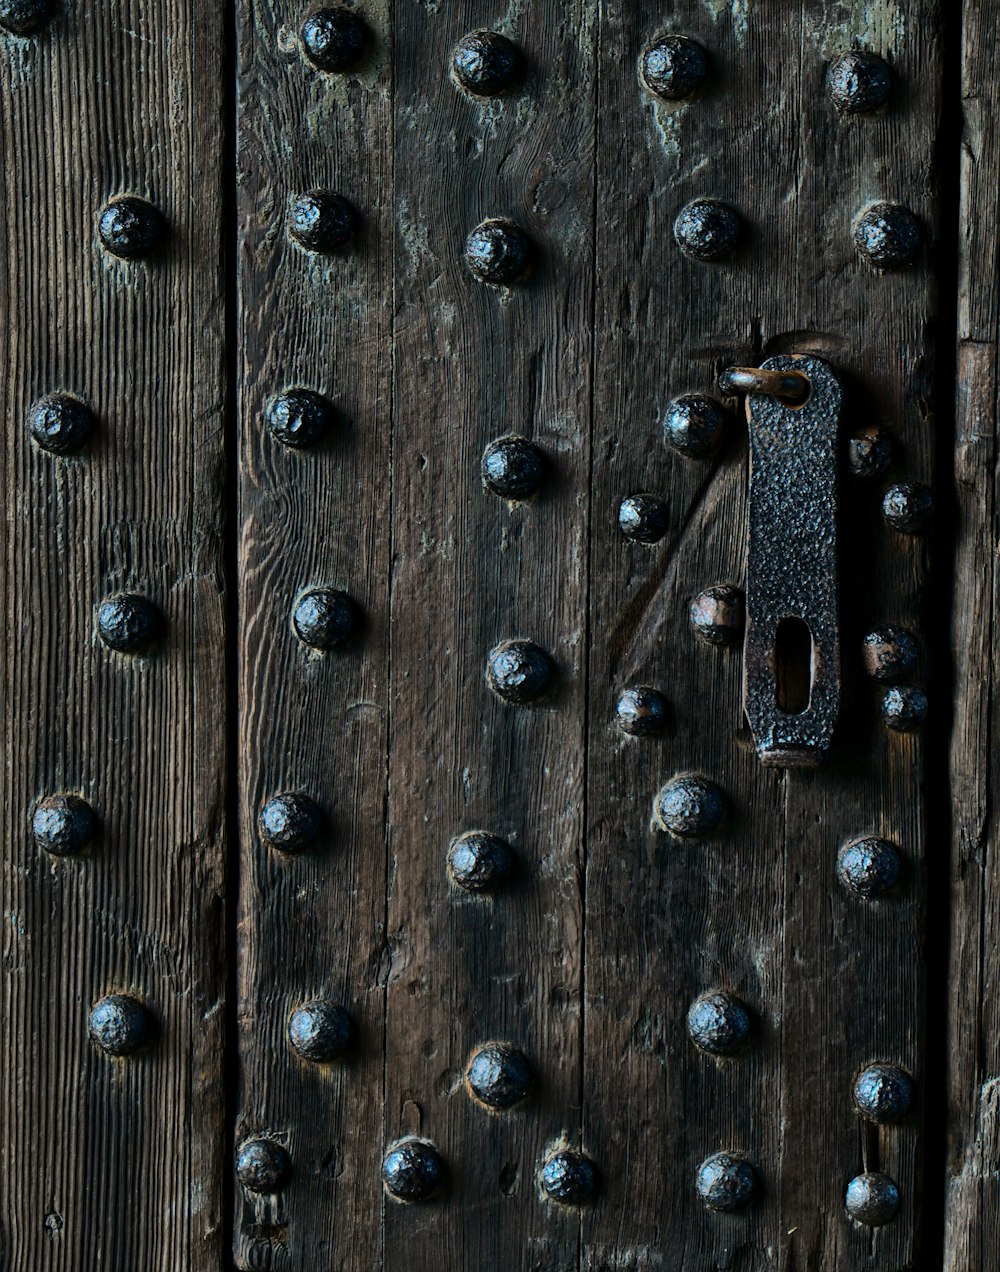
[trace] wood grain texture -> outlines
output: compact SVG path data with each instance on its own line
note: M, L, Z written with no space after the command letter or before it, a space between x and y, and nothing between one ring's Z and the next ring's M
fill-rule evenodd
M5 534L1 589L4 624L0 798L3 822L0 1120L3 1124L0 1265L5 1269L218 1269L222 1257L223 825L225 762L221 481L223 454L223 318L221 244L221 19L208 3L65 5L40 37L0 41L2 200L0 267ZM157 259L129 264L107 256L96 237L99 213L107 198L124 192L152 200L170 222L169 246ZM117 1061L94 1049L86 1036L89 1006L113 989L146 1002L160 1022L160 1038L147 1054ZM90 800L103 825L98 842L80 858L48 858L34 843L29 824L38 797L71 790ZM24 421L31 402L51 391L71 391L91 405L100 423L91 444L76 458L58 459L30 444ZM147 657L113 654L95 635L95 608L104 597L126 588L150 596L166 618L166 635Z

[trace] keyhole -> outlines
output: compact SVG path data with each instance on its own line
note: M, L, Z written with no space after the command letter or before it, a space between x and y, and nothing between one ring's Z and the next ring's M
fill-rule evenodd
M774 651L776 702L778 709L784 713L794 715L800 714L808 708L811 693L812 677L812 639L809 626L799 617L786 617L779 623L776 631Z

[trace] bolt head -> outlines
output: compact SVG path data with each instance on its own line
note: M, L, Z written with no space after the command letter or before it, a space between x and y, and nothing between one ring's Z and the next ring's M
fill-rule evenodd
M730 256L738 246L743 234L743 222L741 216L732 207L716 199L700 198L690 202L681 209L674 223L674 235L676 243L686 255L701 262L715 262Z
M353 1042L355 1034L354 1024L348 1012L341 1006L324 1000L314 1000L297 1007L289 1019L288 1030L288 1041L294 1052L303 1059L316 1063L327 1063L341 1058Z
M682 773L673 778L656 794L653 811L655 822L666 832L682 838L701 838L712 834L721 827L725 812L725 801L721 789L709 779L694 773Z
M642 544L653 545L659 542L667 532L669 521L668 509L665 501L652 494L646 493L638 493L625 497L619 505L617 520L620 532L627 539Z
M889 1176L878 1172L859 1174L848 1185L845 1198L845 1207L850 1218L866 1226L882 1226L894 1218L899 1208L900 1198L897 1186Z
M918 687L910 685L900 685L888 689L882 698L881 713L884 724L892 730L902 732L914 730L926 720L929 705L927 695Z
M885 521L896 531L907 534L919 534L927 528L933 513L933 496L929 487L921 483L911 482L901 482L890 486L885 492L882 503L882 510Z
M874 1064L865 1068L856 1077L853 1088L853 1099L858 1112L869 1121L881 1124L891 1123L899 1120L907 1114L912 1104L913 1091L911 1078L898 1066L886 1064Z
M643 49L641 64L642 81L652 93L665 100L676 101L691 97L701 88L708 74L708 59L704 48L693 39L680 35L660 35Z
M272 848L285 853L296 853L308 850L316 846L324 829L324 816L317 804L306 795L294 792L284 792L273 796L264 804L258 816L258 830L262 840Z
M543 452L526 438L512 435L495 440L488 445L482 457L481 466L482 480L491 492L509 500L524 500L536 494L544 481L546 464Z
M327 652L342 645L356 635L359 627L359 616L355 604L347 594L335 589L311 589L298 598L292 611L292 624L295 634L302 643L318 651Z
M669 404L663 420L663 435L665 443L678 453L688 458L707 459L715 453L726 431L727 416L723 407L711 397L691 394L678 397Z
M919 653L917 642L910 632L894 624L883 624L866 633L863 643L863 660L866 673L877 682L889 684L912 676L917 668Z
M291 1173L291 1161L285 1148L273 1140L262 1138L254 1138L246 1141L239 1148L236 1165L237 1176L243 1187L251 1192L259 1194L271 1194L279 1192L285 1185Z
M153 1019L147 1009L134 998L119 994L111 994L99 1000L92 1008L89 1016L88 1027L89 1036L96 1045L107 1054L117 1057L126 1057L139 1051L151 1043L155 1031Z
M516 871L516 858L508 843L500 837L485 831L468 831L457 837L450 846L448 857L448 868L451 879L457 886L470 893L487 893L499 890L511 882Z
M490 653L487 666L487 681L490 688L504 701L516 705L523 705L538 701L550 692L555 682L555 666L549 655L534 643L526 640L508 640L497 645Z
M850 842L842 847L837 857L837 874L842 884L850 893L865 898L874 898L884 895L897 885L901 872L901 859L897 848L888 841L879 837L871 836Z
M289 210L288 227L290 235L300 246L313 253L332 253L346 246L355 230L357 222L356 214L351 204L340 196L324 190L311 190L293 197Z
M16 36L27 36L36 33L47 24L53 15L55 7L52 0L0 0L0 28Z
M714 1056L727 1057L738 1053L747 1043L751 1030L751 1020L749 1011L743 1002L733 994L717 990L700 995L690 1006L687 1016L687 1027L690 1038L700 1049Z
M522 280L528 272L533 256L531 243L524 231L509 220L490 219L483 222L468 235L465 247L465 258L469 269L479 281L496 286L507 286Z
M67 455L78 451L89 439L95 429L95 421L91 409L76 398L66 394L51 394L40 399L31 406L27 420L29 432L41 449L56 455Z
M858 217L854 227L854 239L856 247L863 260L876 271L883 272L903 267L913 261L920 249L922 237L920 223L912 212L900 205L882 202L869 207Z
M848 467L852 476L862 479L870 479L884 474L890 466L893 458L893 445L890 435L880 428L874 426L862 430L856 435L850 438L848 446Z
M324 440L332 432L336 422L336 413L331 403L320 394L304 388L292 388L277 395L269 402L266 411L266 425L272 436L283 445L296 449L315 445Z
M544 1163L541 1175L541 1188L546 1197L553 1201L567 1205L580 1205L590 1200L597 1188L598 1176L596 1165L584 1154L571 1150L561 1150L551 1154Z
M476 1050L469 1060L466 1071L466 1086L471 1097L492 1110L507 1110L524 1101L530 1093L533 1085L533 1074L526 1058L520 1050L501 1042L489 1042Z
M139 654L145 652L161 634L162 620L158 611L147 598L134 594L120 594L110 597L101 603L97 611L97 628L99 636L106 646L115 651L128 654Z
M716 646L737 644L742 635L745 621L745 601L743 593L739 588L729 585L718 585L703 590L693 598L689 611L689 621L693 632L706 643Z
M432 1198L442 1186L445 1172L444 1163L437 1149L427 1141L410 1138L390 1148L383 1159L381 1174L386 1191L395 1199L404 1202L423 1202Z
M55 856L70 856L86 850L95 841L98 831L98 820L91 806L79 796L68 793L48 796L39 801L32 814L32 833L38 847Z
M369 28L355 12L341 8L324 8L309 16L304 23L301 32L302 47L306 58L317 69L330 73L341 73L352 69L358 64L368 48L370 37Z
M615 710L616 721L622 732L634 737L652 737L661 734L669 722L669 705L664 695L654 688L646 686L631 686L622 691L617 700Z
M887 64L877 55L853 49L839 58L831 64L827 77L827 86L830 97L839 111L848 114L870 113L886 105L891 91L891 76Z
M166 236L166 223L161 213L150 203L132 196L126 196L110 201L102 211L98 227L99 237L105 249L113 255L122 259L132 260L148 257L161 246Z
M468 92L477 96L492 97L507 92L519 82L523 69L521 52L514 43L498 32L487 30L479 30L464 36L452 54L452 69L458 83Z
M718 1152L705 1159L699 1167L696 1176L696 1190L704 1205L710 1210L726 1212L737 1210L749 1204L754 1198L757 1186L756 1172L750 1162L742 1156L728 1152Z

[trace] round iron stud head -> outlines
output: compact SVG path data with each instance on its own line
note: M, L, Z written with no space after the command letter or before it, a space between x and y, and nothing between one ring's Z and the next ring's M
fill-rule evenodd
M864 898L876 898L890 892L896 885L901 875L901 859L897 848L890 842L880 837L870 836L850 842L840 849L837 860L837 874L843 886L854 895Z
M734 995L725 991L715 990L700 995L691 1005L687 1014L687 1030L692 1041L702 1050L714 1056L727 1057L737 1054L747 1044L751 1030L751 1017L744 1003Z
M742 590L734 586L725 584L709 587L700 592L692 599L689 610L689 620L692 630L700 639L713 646L735 645L742 636L745 620L745 600Z
M881 202L866 209L857 219L854 226L854 242L863 260L876 271L883 272L900 268L912 262L919 252L922 237L920 223L913 213L901 205Z
M291 1161L285 1148L274 1140L263 1138L254 1138L244 1141L238 1151L236 1165L237 1176L242 1186L249 1191L258 1194L275 1194L283 1188L291 1174Z
M664 500L650 493L636 493L623 499L619 505L617 517L619 530L626 539L642 544L653 545L659 542L667 532L669 520L667 505Z
M664 695L654 688L647 686L632 686L623 690L616 701L615 718L619 728L631 737L653 737L662 734L669 722L669 705Z
M96 1045L107 1054L117 1057L130 1056L150 1044L155 1033L153 1020L147 1009L134 998L120 994L111 994L96 1002L91 1010L88 1023L89 1036Z
M714 1154L705 1159L698 1168L695 1183L697 1192L704 1205L710 1210L728 1212L740 1209L748 1205L754 1198L757 1186L756 1172L750 1162L740 1155L723 1151Z
M548 1156L544 1163L541 1174L541 1187L544 1195L553 1201L566 1205L581 1205L591 1199L597 1189L598 1181L597 1168L591 1159L579 1152L567 1149L555 1152Z
M488 893L500 890L511 882L516 870L516 858L508 843L500 837L489 832L474 829L459 836L451 844L448 855L448 871L453 882L462 890L472 893Z
M161 616L153 604L143 596L123 593L108 598L99 605L97 612L97 630L101 639L107 647L118 652L133 655L145 652L160 635L163 626Z
M917 642L910 632L896 624L884 624L869 631L864 638L862 651L865 670L869 677L879 682L888 684L911 677L917 669L919 654Z
M32 813L32 833L37 846L53 856L69 856L85 851L95 840L99 829L98 820L91 806L78 795L67 793L47 796L38 802Z
M487 684L505 702L517 705L534 703L546 696L552 690L555 680L555 667L549 655L537 645L528 640L508 640L497 645L490 653L487 666Z
M481 30L465 35L452 53L452 70L459 85L474 96L493 97L507 92L518 84L523 72L522 56L517 46L500 33L489 30Z
M292 614L292 624L295 634L302 643L317 651L327 652L341 646L358 633L359 619L355 604L347 594L335 589L314 589L304 593L295 603Z
M336 413L331 403L319 393L303 388L293 388L282 392L271 399L266 410L266 424L271 435L281 444L294 449L309 447L322 442L332 432L336 422Z
M723 407L712 398L697 394L679 396L669 404L663 422L663 435L665 443L678 453L688 458L707 459L715 453L726 431L727 416Z
M711 835L721 827L725 812L725 803L722 791L714 782L696 773L682 773L673 778L656 794L653 811L655 822L666 832L681 838L701 838Z
M512 435L497 439L488 445L482 457L481 466L482 479L489 491L511 501L525 500L536 494L542 485L545 475L545 457L542 451L526 438Z
M50 394L40 399L31 406L28 415L28 430L38 446L49 453L61 456L71 454L82 448L94 432L95 422L93 414L89 407L76 398L66 394Z
M148 257L160 248L166 236L166 222L158 209L146 201L133 196L124 196L110 201L101 212L98 227L99 236L103 246L109 253L121 259L134 260Z
M862 430L850 439L848 445L848 468L852 476L862 479L870 479L882 475L889 470L893 457L893 445L890 435L880 428L874 426Z
M925 721L929 705L927 696L923 690L913 685L900 685L889 688L884 694L881 705L881 714L885 726L899 733L914 730Z
M477 1049L468 1062L465 1078L468 1093L476 1101L495 1111L503 1111L514 1107L527 1098L533 1086L533 1075L527 1060L521 1051L508 1044L500 1042L489 1042Z
M897 1213L900 1202L899 1191L894 1181L887 1175L878 1172L862 1173L851 1180L846 1190L845 1205L848 1216L853 1220L866 1226L881 1226L891 1221Z
M293 1051L303 1059L316 1063L328 1063L341 1058L351 1045L355 1035L354 1023L348 1013L342 1006L323 1000L313 1000L300 1005L291 1015L288 1026L288 1041Z
M434 1144L411 1137L390 1148L383 1159L381 1171L382 1180L388 1194L398 1201L414 1203L430 1200L440 1189L444 1181L445 1167L442 1159Z
M293 240L309 252L326 254L338 251L349 243L357 224L357 216L351 204L340 196L325 190L312 190L296 195L291 202L288 217L288 231Z
M53 0L0 0L0 28L13 35L24 37L38 33L52 18L55 8Z
M708 59L704 48L694 40L683 35L665 34L657 37L643 49L641 61L641 77L646 87L657 96L667 101L678 101L691 97L701 88L708 74Z
M827 77L828 92L837 109L846 114L862 114L877 110L887 103L891 90L891 76L887 65L878 55L858 50L852 50L834 61L830 66Z
M686 255L700 262L715 262L730 256L736 250L743 233L743 221L738 212L723 202L708 198L699 198L690 202L681 209L674 222L674 235L676 243Z
M527 275L532 259L532 247L527 235L513 222L503 219L490 219L483 222L468 234L465 246L465 258L468 268L479 281L496 286L507 286L519 282Z
M324 828L323 813L314 801L304 794L293 792L284 792L272 796L262 807L258 816L258 830L262 840L271 847L284 853L294 854L312 849L318 843Z
M882 503L883 516L889 526L898 532L911 535L923 532L929 524L933 513L933 496L929 487L922 483L910 482L901 482L890 486L885 492Z
M873 1064L862 1070L856 1078L853 1087L853 1100L858 1112L866 1119L875 1123L884 1124L898 1121L908 1113L912 1103L913 1091L911 1079L899 1066L885 1064Z
M353 11L337 7L318 10L306 19L301 30L302 47L306 59L319 70L330 73L346 72L357 66L367 50L370 40L370 31L363 19Z

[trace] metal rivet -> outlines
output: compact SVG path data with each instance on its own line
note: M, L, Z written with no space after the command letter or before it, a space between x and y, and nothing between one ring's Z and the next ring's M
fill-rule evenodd
M153 1019L147 1009L135 999L122 994L111 994L99 1000L91 1009L88 1024L88 1031L91 1038L100 1049L111 1055L118 1057L129 1056L151 1043L155 1031Z
M659 791L654 800L654 818L661 828L671 834L685 838L696 838L710 835L721 826L725 811L725 803L722 791L715 783L696 773L684 773L674 777Z
M309 190L295 196L290 205L288 221L289 234L301 246L312 253L330 253L341 249L349 242L357 224L357 215L351 204L340 196L324 190Z
M642 79L649 90L665 100L676 101L690 97L704 84L708 70L708 61L704 48L691 38L679 35L660 35L643 50L641 62Z
M516 869L516 858L508 843L500 837L485 831L475 830L460 835L451 844L448 856L448 871L454 883L465 891L476 893L490 892L506 886L512 879Z
M742 634L745 621L745 599L742 590L734 586L725 584L706 588L694 597L689 607L689 622L694 633L707 643L716 646L736 644Z
M263 841L277 850L287 853L302 852L315 846L324 830L324 816L317 804L306 795L294 792L284 792L273 796L264 804L258 816L258 830Z
M890 435L876 425L862 430L850 439L848 445L848 467L852 476L863 479L868 479L884 474L891 465L893 457L893 445Z
M392 1197L402 1202L422 1202L432 1198L442 1185L444 1178L444 1163L438 1151L432 1143L411 1137L390 1148L383 1159L381 1174L385 1188Z
M885 105L891 91L891 77L887 64L877 55L854 49L836 60L829 68L827 79L828 92L839 111L850 114L871 112Z
M646 686L631 686L622 691L616 702L615 715L618 726L624 733L636 737L647 737L656 736L663 732L669 721L669 705L664 695L654 688Z
M893 1219L898 1211L900 1200L898 1188L890 1177L882 1173L871 1172L858 1175L850 1181L846 1191L845 1206L850 1219L867 1226L881 1226Z
M885 520L893 529L906 534L917 534L925 530L929 523L933 512L933 496L929 487L921 483L911 482L901 482L891 486L886 490L882 503L882 510Z
M891 842L879 837L871 836L850 842L842 847L837 857L837 874L843 886L856 895L866 898L878 897L890 891L898 882L901 871L901 859L897 849Z
M511 435L497 439L489 444L484 452L481 463L481 472L484 483L491 492L510 500L520 500L527 499L538 491L544 479L546 465L544 453L525 437Z
M149 600L136 594L121 594L110 597L101 603L97 612L97 628L99 636L108 647L118 652L136 654L146 651L161 633L162 625L161 615Z
M94 841L99 829L97 817L89 804L77 795L69 793L48 796L39 801L32 814L32 833L38 847L55 856L69 856L86 850Z
M533 1084L532 1071L524 1054L513 1046L500 1042L489 1042L477 1049L468 1062L465 1078L467 1089L471 1097L493 1110L507 1110L522 1102L530 1094Z
M319 393L303 388L292 388L277 395L268 403L266 414L267 427L273 437L283 445L293 448L309 447L323 441L332 430L336 422L336 413L331 403Z
M483 282L499 286L513 284L525 277L531 263L532 251L530 240L520 228L508 220L491 219L483 222L468 235L465 247L465 257L468 267L475 277Z
M871 267L880 272L899 268L911 262L918 253L921 242L920 223L912 212L901 205L880 202L866 209L858 218L854 227L854 241L861 256Z
M252 1193L272 1194L281 1190L291 1174L291 1161L285 1148L275 1141L263 1138L256 1138L245 1141L239 1148L236 1165L237 1175L242 1186Z
M702 1050L715 1056L732 1056L741 1050L750 1038L751 1020L748 1009L740 999L728 992L716 990L701 994L691 1005L687 1014L687 1027L690 1038Z
M895 731L908 731L916 728L923 723L927 715L929 705L927 695L918 687L910 685L902 685L887 689L881 704L881 713L884 724Z
M853 1099L858 1112L866 1119L879 1124L891 1123L904 1117L911 1107L913 1092L911 1079L899 1066L886 1064L873 1064L861 1071L855 1080L853 1088Z
M750 1162L742 1156L724 1151L709 1156L699 1166L696 1177L696 1189L701 1200L708 1209L725 1212L737 1210L749 1204L754 1199L757 1183L756 1173Z
M572 1150L560 1150L550 1155L544 1163L541 1175L541 1188L549 1199L567 1205L580 1205L589 1200L595 1192L598 1181L597 1167L587 1156Z
M15 36L26 36L37 32L50 20L54 12L53 0L0 0L0 27Z
M101 242L106 250L117 257L130 260L147 257L159 247L166 234L166 223L161 213L147 201L131 196L126 196L110 201L101 213L98 229Z
M345 592L334 589L313 589L300 596L294 606L292 616L292 627L299 640L315 650L327 652L343 644L356 634L359 626L358 610L352 600Z
M711 397L691 394L678 397L669 404L663 420L663 435L665 443L679 453L689 458L704 459L711 457L721 441L727 426L727 415L723 407Z
M487 668L487 681L491 689L504 701L514 704L527 704L538 700L551 691L555 678L555 667L549 655L534 643L526 640L508 640L497 645L490 653Z
M470 93L480 96L494 96L504 93L517 84L522 74L522 58L518 47L500 33L489 30L479 30L463 37L454 50L452 57L452 69L459 84Z
M863 660L866 673L878 682L890 684L895 681L908 678L916 671L919 653L917 642L910 632L894 624L884 624L871 630L865 635L863 643Z
M743 232L743 221L739 214L728 205L715 199L699 198L690 202L682 208L674 223L674 236L678 245L686 255L703 262L714 262L731 255L738 245Z
M354 1024L348 1012L341 1006L324 1000L314 1000L297 1007L289 1019L288 1038L290 1046L301 1058L317 1063L327 1063L342 1057L353 1041L355 1034Z
M619 529L624 537L632 541L649 545L657 544L665 536L669 522L668 510L665 501L650 493L637 493L624 498L620 503L617 517Z
M83 402L67 394L50 394L40 399L31 406L27 421L30 434L42 449L55 455L66 455L77 451L88 441L94 430L95 422L92 411Z
M366 23L355 13L342 8L326 8L316 12L306 19L301 31L303 50L308 61L322 71L335 73L349 70L356 66L367 49L370 33Z

